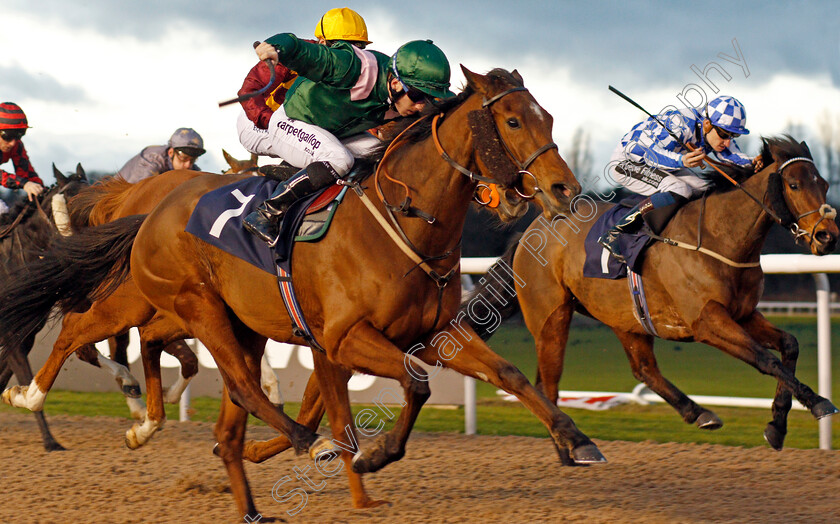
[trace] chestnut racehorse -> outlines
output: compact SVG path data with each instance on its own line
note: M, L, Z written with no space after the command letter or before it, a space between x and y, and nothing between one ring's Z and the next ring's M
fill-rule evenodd
M779 380L772 409L773 417L763 435L774 449L782 449L792 394L818 418L837 413L836 408L794 377L799 345L794 337L770 324L756 308L763 289L763 273L758 263L762 245L775 219L745 193L730 186L711 193L707 198L690 202L671 221L661 236L696 246L702 238L702 246L742 266L735 267L708 255L655 242L647 251L641 271L650 314L657 336L668 340L701 342L714 346ZM660 374L653 350L654 335L647 333L635 316L626 281L583 277L584 241L593 223L608 207L577 202L580 212L550 226L538 219L502 258L527 285L518 290L517 299L503 304L481 284L471 296L484 296L506 318L521 310L527 326L535 338L538 357L538 383L548 398L556 402L572 314L577 310L608 325L618 337L625 350L635 377L649 386L680 413L685 421L706 429L717 429L723 424L715 414L695 403ZM814 164L807 146L788 137L764 139L762 156L765 168L759 172L731 170L743 179L742 188L763 202L797 237L805 240L814 256L833 252L838 236L834 210L826 204L827 185ZM479 334L486 339L493 333L478 326ZM781 361L766 349L779 350Z
M329 415L335 440L357 442L347 396L346 369L396 379L405 390L406 403L393 429L354 454L342 445L341 456L347 468L356 507L378 505L364 491L359 473L374 471L403 456L408 435L429 392L426 373L414 366L406 367L406 348L420 339L424 344L412 347L413 356L489 382L517 396L547 426L554 441L582 464L605 461L595 445L513 366L496 355L469 329L452 320L460 301L460 286L445 284L459 276L459 238L477 177L489 177L537 198L549 214L563 211L580 187L551 142L552 119L535 101L516 75L497 69L485 76L463 70L469 85L461 95L439 105L440 118L427 117L394 143L379 167L393 183L385 185L378 172L374 184L379 195L371 205L380 214L412 206L436 218L433 223L393 214L392 222L409 241L401 248L361 200L349 197L338 209L331 233L318 243L298 245L294 253L296 285L301 292L301 306L316 339L327 352L313 352L319 388ZM148 217L124 218L73 239L82 252L97 252L88 265L74 264L76 271L87 272L89 287L61 294L69 308L80 304L78 295L98 287L97 299L119 280L130 250L132 280L151 305L140 320L145 365L153 366L162 345L189 332L203 342L215 359L227 388L216 433L240 514L247 515L255 511L240 460L247 413L254 414L288 437L297 452L308 451L313 458L337 447L274 408L258 387L258 364L265 338L299 344L305 343L292 332L274 277L183 232L199 197L223 185L216 176L192 179L171 192ZM522 177L492 168L505 162L518 164ZM447 337L433 335L449 325L455 331ZM506 148L497 156L483 154L494 146ZM469 126L468 117L492 126ZM439 160L438 146L453 164ZM404 206L392 205L411 193ZM3 308L1 319L12 313ZM69 242L62 253L69 256Z

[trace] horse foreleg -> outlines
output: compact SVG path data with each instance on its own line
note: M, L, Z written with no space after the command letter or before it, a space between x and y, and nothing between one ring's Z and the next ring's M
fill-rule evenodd
M261 361L261 385L263 390L266 394L271 402L277 407L282 409L284 404L278 378L271 366L268 360L267 353L263 353Z
M558 446L568 448L575 462L583 464L607 462L594 443L576 427L572 419L560 410L555 403L550 402L542 393L529 383L523 373L512 364L496 354L480 339L473 329L465 324L461 324L459 330L462 336L458 338L460 348L445 347L437 348L428 344L414 354L430 365L439 363L460 373L489 383L515 396L546 425L552 438Z
M228 474L231 486L231 492L234 498L240 516L249 522L256 518L258 514L253 499L244 469L242 458L243 444L246 428L248 413L231 401L227 388L224 388L218 420L213 431L218 443L214 449L214 453L221 458Z
M747 333L744 328L732 319L724 306L711 300L703 309L699 317L692 326L696 340L717 347L727 353L751 365L763 373L775 377L781 386L789 391L818 419L838 413L837 408L828 400L818 395L809 387L799 381L791 370Z
M164 402L166 403L175 404L179 403L181 396L191 380L197 374L198 368L198 361L196 356L185 341L180 340L172 343L165 347L164 351L174 356L179 360L180 366L180 372L177 380L173 385L165 389Z
M392 430L378 437L373 445L357 454L353 461L353 470L359 473L365 473L377 471L386 465L401 458L405 452L405 445L422 406L430 395L427 376L423 370L410 374L404 365L404 354L380 332L365 322L360 322L350 329L339 345L330 356L330 360L348 369L386 378L397 380L404 390L405 404ZM368 410L363 419L376 424L377 428L359 428L360 433L371 437L379 433L384 425L373 410ZM328 411L330 407L330 401L325 399ZM324 383L319 381L323 393Z
M312 384L312 377L316 378L323 401L327 409L334 442L341 449L341 457L347 473L354 508L363 508L379 506L388 502L370 498L366 492L361 475L355 468L356 460L364 454L358 449L353 417L351 412L347 387L351 374L348 370L332 362L324 354L313 350L315 369L307 388ZM337 466L329 467L335 455L324 455L321 460L316 460L316 469L326 477L332 477L341 470Z
M325 412L325 407L323 399L320 393L317 376L313 373L309 379L302 399L299 413L296 421L314 431L317 430ZM281 435L267 441L257 441L251 440L244 442L243 457L253 463L259 463L282 452L291 447L290 441L285 436Z
M9 366L9 370L14 373L19 383L23 384L30 383L33 378L32 371L26 355L30 352L24 351L17 347L16 350L9 351L6 356L6 362ZM42 436L43 445L46 451L59 451L66 449L55 440L48 427L43 411L36 411L34 415ZM24 342L30 350L34 342L34 334Z
M635 378L644 383L675 409L687 423L693 423L702 429L713 430L721 428L723 423L713 412L698 405L662 375L653 351L654 338L649 335L643 335L614 329L613 330L621 342Z
M798 342L794 336L776 327L766 320L761 313L755 311L750 317L741 323L742 327L760 344L780 351L782 365L788 369L793 374L795 373L799 352ZM779 383L776 388L772 409L773 420L767 424L764 434L766 441L776 450L782 450L787 430L787 417L792 405L792 396L790 391Z

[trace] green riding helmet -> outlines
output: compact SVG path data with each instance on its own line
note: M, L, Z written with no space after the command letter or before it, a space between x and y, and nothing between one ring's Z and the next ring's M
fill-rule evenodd
M442 50L435 45L431 40L415 40L402 45L391 58L391 69L399 81L406 85L417 89L429 96L435 98L443 98L455 96L449 89L451 72L449 62Z

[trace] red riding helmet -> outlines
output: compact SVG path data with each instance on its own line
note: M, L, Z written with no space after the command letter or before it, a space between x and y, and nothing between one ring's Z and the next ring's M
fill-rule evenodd
M17 104L10 102L5 102L0 104L0 129L25 129L29 128L27 119L23 111Z

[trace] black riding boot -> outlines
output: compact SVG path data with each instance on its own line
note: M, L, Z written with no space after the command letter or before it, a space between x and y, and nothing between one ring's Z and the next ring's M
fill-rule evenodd
M293 203L311 194L336 182L339 177L330 165L324 162L315 162L302 169L294 176L285 182L279 184L269 199L260 204L256 211L249 214L243 221L243 227L269 245L273 247L278 240L280 224L285 213Z
M640 230L644 224L643 215L652 209L652 205L650 198L646 198L634 206L631 210L624 218L598 239L598 243L608 250L619 262L626 263L625 256L621 253L618 241L619 237L622 233L627 233L631 234L636 233Z

